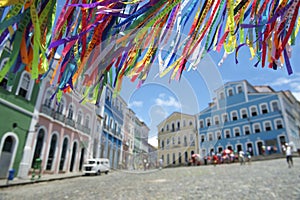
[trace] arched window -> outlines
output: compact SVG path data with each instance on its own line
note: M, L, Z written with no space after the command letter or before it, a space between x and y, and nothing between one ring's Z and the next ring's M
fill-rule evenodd
M52 94L50 90L48 90L46 94L46 99L45 97L44 105L49 108L51 108L51 98Z
M17 90L17 95L20 96L24 97L25 99L30 100L32 88L33 87L33 83L30 77L30 74L27 72L23 72L23 73L20 80L19 86Z
M234 128L234 132L235 136L236 137L240 136L240 132L239 128Z
M251 127L247 126L242 127L244 128L244 133L245 135L249 135L250 133L250 128Z
M230 87L230 89L228 89L228 96L233 96L233 91Z
M73 119L73 106L71 105L69 105L68 115L67 118L69 119Z
M248 117L247 112L247 110L246 109L242 109L241 111L241 115L243 119L247 118Z
M77 124L81 125L82 119L82 112L80 111L78 111L77 118ZM106 119L103 121L106 122ZM105 117L107 117L106 114Z
M177 122L177 130L180 130L180 122Z
M215 116L214 119L215 125L219 125L219 116Z
M271 104L273 112L274 111L279 111L279 106L277 101L273 101Z
M207 126L211 126L211 119L209 118L206 119Z
M201 142L204 142L205 140L205 136L203 135L201 135Z
M162 140L161 145L162 151L164 148L164 140Z
M85 119L85 127L88 128L89 128L89 125L90 121L89 123L90 119L88 115L87 115Z
M169 125L167 123L166 130L169 131Z
M268 113L267 104L263 104L259 107L261 107L261 113L263 114L267 114Z
M208 135L208 141L212 141L213 139L213 135L214 134L210 133Z
M264 122L264 125L265 131L271 131L272 130L271 125L271 123L269 122Z
M202 120L200 120L199 123L200 128L204 128L204 121Z
M184 136L184 146L187 146L187 138L188 137Z
M236 121L238 119L237 112L236 111L232 111L231 113L232 117L232 121Z
M182 144L181 143L181 140L179 135L178 137L178 145Z
M216 131L216 136L217 140L220 140L221 138L221 132L219 130L217 133Z
M220 98L222 101L225 97L224 96L224 92L220 92Z
M57 107L56 112L60 114L62 114L64 109L64 105L65 103L64 99L61 99Z
M225 136L226 138L230 138L230 130L225 130Z
M261 131L260 124L256 123L258 124L254 124L254 132L256 133L260 133Z
M242 93L243 92L242 87L243 86L237 86L237 93Z
M278 129L282 129L283 128L283 124L281 119L279 119L275 121L276 127Z
M257 116L257 108L256 107L252 107L250 108L251 112L251 116Z

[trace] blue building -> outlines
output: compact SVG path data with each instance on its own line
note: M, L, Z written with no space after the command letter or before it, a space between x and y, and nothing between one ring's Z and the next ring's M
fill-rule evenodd
M113 89L108 83L104 88L102 94L102 104L101 102L102 107L101 116L103 116L103 122L102 131L100 131L100 148L99 157L104 158L108 158L110 161L111 168L115 169L118 168L118 165L121 160L122 156L122 150L123 143L122 145L123 135L123 128L124 110L127 106L126 102L118 95L115 97L113 97Z
M253 86L245 81L231 82L227 83L216 91L216 96L206 109L200 112L197 117L199 127L198 131L199 135L199 149L202 156L208 155L212 152L220 152L225 149L248 151L251 148L253 155L261 155L265 149L265 153L278 153L282 152L281 146L286 143L290 143L295 151L300 148L300 105L290 91L274 91L270 86Z

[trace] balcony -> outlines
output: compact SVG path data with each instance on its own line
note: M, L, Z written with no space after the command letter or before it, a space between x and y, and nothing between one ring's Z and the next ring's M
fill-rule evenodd
M53 114L53 109L50 107L46 105L42 105L42 107L41 112L49 116L52 116Z
M89 134L90 134L91 130L89 127L83 126L83 132Z
M53 118L64 123L65 121L65 116L61 113L55 112L53 116Z
M75 121L72 119L68 118L67 117L65 121L66 125L68 125L75 128Z

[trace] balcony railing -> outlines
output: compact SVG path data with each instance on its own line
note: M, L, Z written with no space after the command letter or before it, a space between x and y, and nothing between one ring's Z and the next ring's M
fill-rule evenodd
M75 121L73 119L67 118L66 117L65 123L70 126L75 128Z

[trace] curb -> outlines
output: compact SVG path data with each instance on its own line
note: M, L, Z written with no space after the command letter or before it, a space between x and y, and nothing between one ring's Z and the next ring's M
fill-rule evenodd
M7 188L12 187L25 185L34 184L45 182L55 181L58 180L68 179L80 177L83 175L74 175L72 176L58 177L52 178L50 177L45 179L37 180L27 180L23 182L18 182L12 183L14 182L9 182L9 183L4 185L0 185L0 189L3 188Z

